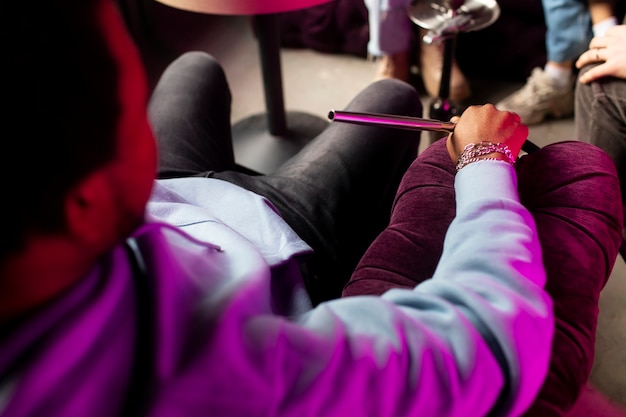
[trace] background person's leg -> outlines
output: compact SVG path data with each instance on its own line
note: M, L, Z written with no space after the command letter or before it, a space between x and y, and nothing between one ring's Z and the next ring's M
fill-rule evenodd
M208 54L200 52L188 52L179 57L166 68L153 92L149 105L149 115L151 124L158 142L159 154L159 178L165 178L197 175L210 170L218 171L235 168L230 122L231 96L224 72L218 62Z
M620 181L624 214L626 218L626 81L611 77L606 77L598 81L587 84L577 83L576 90L576 104L575 119L577 139L597 146L604 150L610 156L617 168L617 174ZM589 70L592 66L587 66L581 70L581 74ZM626 240L626 229L623 236Z
M573 61L579 55L586 50L592 37L592 25L587 2L586 0L542 0L547 29L546 34L546 39L547 61L559 63Z
M401 177L416 156L421 132L332 122L321 134L275 172L264 176L248 176L233 172L216 173L215 177L230 181L267 197L275 206L295 232L314 248L315 254L306 264L307 270L305 276L308 288L314 303L327 299L339 297L343 286L369 244L388 222L391 204ZM371 84L356 96L347 106L347 111L394 114L419 117L422 112L419 94L408 84L392 78Z

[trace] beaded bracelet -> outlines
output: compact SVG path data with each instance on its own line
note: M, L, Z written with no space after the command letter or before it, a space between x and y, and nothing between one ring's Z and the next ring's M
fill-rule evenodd
M491 142L482 141L478 143L467 144L459 157L456 167L457 171L469 164L481 160L502 160L500 159L491 157L489 158L480 158L480 156L487 155L493 153L499 153L504 155L506 159L504 161L514 166L516 159L513 155L510 149L506 144L500 143L495 144Z

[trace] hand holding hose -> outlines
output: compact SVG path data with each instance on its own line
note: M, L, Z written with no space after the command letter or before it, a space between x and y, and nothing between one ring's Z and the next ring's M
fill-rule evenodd
M454 116L450 121L456 124L454 131L449 134L446 145L452 161L456 164L465 147L470 143L489 142L496 144L501 143L508 146L514 158L518 156L528 136L528 127L520 122L520 117L516 114L511 112L498 110L492 103L479 106L470 106L459 116ZM492 154L488 154L483 157L497 157Z

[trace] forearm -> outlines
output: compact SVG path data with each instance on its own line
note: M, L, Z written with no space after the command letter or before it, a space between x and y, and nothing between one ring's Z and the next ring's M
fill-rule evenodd
M517 192L515 171L507 163L486 161L468 165L456 175L457 214L447 233L443 253L433 279L417 287L418 290L428 290L449 299L467 314L468 319L479 329L488 342L509 380L504 408L520 412L529 406L540 388L548 368L553 327L553 318L550 299L543 290L546 278L541 255L541 249L531 214L520 204ZM489 170L480 164L491 164Z

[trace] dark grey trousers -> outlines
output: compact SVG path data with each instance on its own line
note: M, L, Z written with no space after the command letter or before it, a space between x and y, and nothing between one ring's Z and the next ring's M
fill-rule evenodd
M161 178L202 175L229 181L268 198L287 222L303 240L313 247L315 254L304 264L305 280L313 302L338 297L360 258L373 240L388 223L393 199L402 176L416 156L420 138L420 132L385 128L353 125L333 122L296 155L275 171L266 175L250 175L237 170L233 154L230 119L231 94L223 69L211 56L200 52L191 52L183 55L168 66L155 88L149 106L150 119L159 144L159 174ZM421 117L422 108L419 96L412 86L397 80L383 80L367 86L346 106L349 111L385 113Z
M626 218L626 80L610 77L606 77L589 84L576 83L576 97L575 120L578 139L598 146L608 154L616 165L618 177L620 179L622 200ZM582 74L593 66L588 66L580 70ZM626 240L626 228L623 235Z

